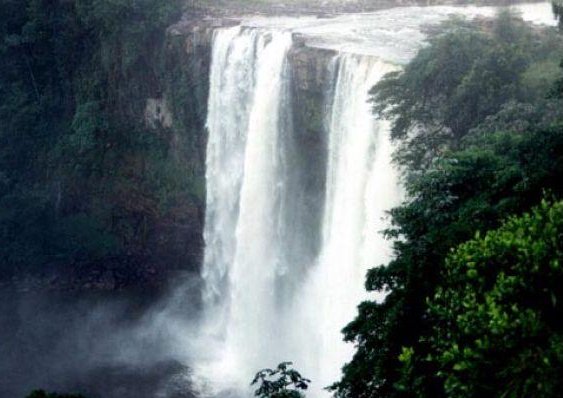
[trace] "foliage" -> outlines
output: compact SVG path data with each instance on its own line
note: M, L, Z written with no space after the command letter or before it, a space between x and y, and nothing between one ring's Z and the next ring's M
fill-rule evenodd
M402 397L401 390L411 390L416 383L423 385L415 396L441 396L441 383L433 377L436 371L433 364L422 361L408 364L416 369L408 375L418 375L407 386L401 378L401 364L398 359L404 347L411 347L417 354L416 359L425 357L430 349L426 341L419 339L430 332L432 323L427 314L425 298L431 295L441 278L441 268L449 249L470 238L476 230L487 230L498 226L499 221L511 214L524 211L540 200L542 189L549 189L559 198L563 193L563 185L560 177L563 173L563 128L556 127L524 135L508 133L487 134L466 141L462 150L448 153L435 160L432 167L406 185L411 200L391 212L394 227L387 231L388 236L400 239L395 242L396 259L386 266L373 269L367 275L366 288L371 291L384 290L390 292L383 303L365 302L360 305L358 317L344 329L345 339L358 345L354 360L344 368L344 377L337 386L337 395L347 397L367 397L371 396Z
M147 98L164 98L168 86L164 52L167 43L166 28L180 17L182 1L178 0L28 0L22 1L5 0L0 11L0 117L0 238L5 243L0 249L0 275L40 272L56 267L80 266L130 258L142 261L156 255L158 240L154 235L162 223L175 224L177 207L192 208L200 207L203 194L196 177L202 173L189 163L198 158L202 139L182 138L182 134L197 135L195 128L175 130L176 126L148 129L143 119Z
M461 245L446 260L444 279L430 303L430 313L436 325L430 338L434 353L431 359L439 362L440 376L444 378L447 397L557 397L563 386L560 376L563 372L563 289L561 284L563 274L560 262L563 258L563 202L552 204L544 201L540 206L520 217L513 217L500 228Z
M496 114L507 101L530 102L545 96L545 87L550 86L559 75L557 66L561 42L551 33L538 33L509 13L505 12L499 15L490 27L461 20L448 21L429 39L428 43L404 69L388 75L371 90L375 113L393 119L392 138L400 140L401 148L396 155L399 163L411 169L418 169L428 166L432 159L448 148L457 148L462 138L472 129L484 121L488 116Z
M375 88L375 99L389 102L375 109L395 118L393 134L401 145L396 159L405 171L406 201L390 212L392 226L384 234L394 241L395 260L367 272L366 290L388 292L384 302L367 301L360 304L358 316L344 330L345 340L356 344L356 352L352 361L344 366L342 379L332 387L337 397L427 397L437 398L447 396L444 380L437 375L444 368L435 358L437 349L433 339L436 331L446 327L429 309L427 299L434 296L446 277L446 259L453 248L474 237L476 232L495 229L510 215L523 213L539 203L545 191L557 199L563 197L563 136L561 103L541 91L550 89L547 84L527 84L538 76L528 70L543 70L552 50L537 50L544 45L555 49L549 34L541 38L517 22L514 29L496 33L454 21L454 27L435 37L405 69L403 73L391 75ZM492 55L498 49L506 61L525 60L523 64L516 62L511 87L495 88L510 83ZM537 49L524 53L530 40L536 44ZM507 31L517 35L510 40L503 38ZM461 50L462 61L450 55ZM525 101L519 96L523 91L530 95ZM522 350L532 347L522 340ZM442 125L449 126L443 136ZM505 82L498 86L490 82ZM451 103L460 100L454 108Z
M303 398L303 391L307 390L310 380L305 378L297 371L291 368L292 362L283 362L278 365L276 369L264 369L256 373L251 385L260 384L255 392L255 396L263 398Z

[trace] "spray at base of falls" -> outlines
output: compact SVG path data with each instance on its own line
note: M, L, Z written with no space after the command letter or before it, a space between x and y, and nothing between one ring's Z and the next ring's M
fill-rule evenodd
M327 162L317 167L326 167L325 202L314 204L322 219L315 237L304 236L296 210L295 201L299 201L300 181L296 176L308 170L295 170L299 162L292 161L294 151L289 64L287 57L292 45L291 34L284 31L236 28L218 29L214 35L208 119L207 180L206 248L203 275L205 281L204 300L206 307L205 332L216 337L216 356L203 369L211 379L215 375L228 386L245 391L254 373L259 369L289 360L308 377L313 379L311 397L320 396L324 387L338 380L341 366L351 358L352 346L343 343L340 331L356 315L356 307L365 296L363 285L367 268L387 262L392 251L379 232L386 226L382 219L385 211L397 203L399 196L396 172L390 164L391 150L388 122L374 120L368 101L368 90L393 67L368 56L342 54L335 56L332 88L326 92L328 113L325 124L328 137ZM307 264L295 262L294 252L306 252ZM307 248L308 239L321 243Z

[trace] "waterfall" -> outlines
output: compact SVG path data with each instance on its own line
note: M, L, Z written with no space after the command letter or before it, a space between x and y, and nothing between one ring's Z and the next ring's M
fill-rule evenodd
M205 234L206 247L203 272L205 282L204 301L207 308L207 329L225 341L220 363L221 372L240 374L245 385L257 369L272 361L278 360L272 345L282 337L277 330L277 316L283 303L279 293L283 286L280 276L287 272L283 240L285 206L291 195L286 194L288 167L285 158L286 136L291 130L288 68L286 55L292 44L291 33L264 31L236 28L216 31L213 43L211 80L207 127L209 131L207 154L207 208Z
M256 82L253 101L249 117L243 179L240 194L239 216L235 233L236 246L229 278L231 291L230 316L226 337L229 353L241 370L247 369L251 372L262 366L260 362L268 359L271 346L280 336L276 334L276 278L284 266L280 249L280 219L284 186L283 137L283 110L289 108L285 101L287 94L287 65L285 56L291 45L291 36L287 33L275 33L267 38L259 36L256 69Z
M318 381L317 390L338 380L342 365L352 358L353 346L342 342L341 329L356 316L356 305L368 298L363 287L367 269L388 262L391 255L391 247L381 234L386 225L383 219L385 212L398 203L400 197L396 172L391 165L392 150L389 137L389 123L384 120L374 120L368 100L368 92L381 77L395 68L372 57L349 54L338 55L331 111L327 123L329 137L326 192L322 230L322 248L305 290L305 308L310 314L310 327L318 333L312 340L317 346L313 363L308 363Z
M250 106L253 99L256 62L257 32L250 30L241 34L241 27L215 31L213 43L212 68L210 75L210 91L208 105L207 127L210 132L207 145L206 164L207 198L204 238L206 245L202 277L205 281L204 300L216 323L212 329L219 331L223 328L228 304L228 271L234 259L236 245L235 234L238 217L239 207Z
M307 209L300 193L304 188L300 175L310 170L297 170L291 110L292 103L287 55L292 45L291 34L280 30L265 30L236 27L217 30L214 35L208 116L206 244L203 274L205 282L206 330L217 338L219 355L212 372L243 388L258 369L292 359L304 374L314 379L315 395L321 395L322 388L338 379L341 366L350 358L352 347L343 343L340 331L355 315L357 304L365 297L363 286L366 269L389 260L390 249L379 233L384 227L381 220L385 211L398 202L396 173L390 165L391 151L388 122L374 120L368 101L368 90L392 67L372 57L341 54L334 58L331 87L325 93L329 111L326 118L327 162L316 167L326 167L326 179L323 183L325 202L314 204L321 220L315 230L305 224Z

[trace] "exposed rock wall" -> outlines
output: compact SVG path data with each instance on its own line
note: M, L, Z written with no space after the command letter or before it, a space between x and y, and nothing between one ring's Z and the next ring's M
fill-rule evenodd
M305 236L317 236L321 227L324 205L325 195L327 140L327 119L331 104L327 102L332 85L333 74L332 61L335 55L333 51L307 47L299 41L299 37L294 37L294 45L288 56L291 74L291 90L294 140L296 169L301 170L300 187L304 187L303 197L300 201L307 210L302 213L307 220L301 224L312 231ZM317 243L320 250L320 239Z
M112 223L126 239L121 245L119 253L106 256L101 259L86 258L78 262L42 265L41 269L33 272L19 272L12 275L0 275L0 285L12 286L21 291L54 290L74 291L95 290L113 291L133 288L160 289L183 274L190 273L197 277L203 254L203 224L205 209L205 155L206 137L205 124L211 51L212 26L204 21L192 24L181 33L171 27L162 38L156 38L137 68L119 82L120 94L115 107L123 125L122 134L143 135L149 140L140 150L133 147L119 159L120 170L107 168L108 175L120 174L121 179L117 181L108 178L99 184L107 196L97 195L94 199L115 210ZM62 202L70 200L63 197Z
M198 277L204 250L203 232L205 213L205 162L207 135L205 124L206 120L213 33L217 28L238 25L237 18L206 18L199 15L186 15L182 20L168 29L162 41L154 43L154 57L147 57L142 67L120 84L129 95L123 95L124 121L152 132L165 147L132 154L124 160L126 177L131 184L120 187L114 195L103 199L111 206L118 206L132 222L124 253L99 260L89 260L79 264L62 264L55 269L47 269L37 274L20 274L0 281L24 291L37 290L97 290L114 291L133 287L158 288L186 273ZM295 152L292 160L295 170L306 170L299 177L307 189L302 194L306 207L315 210L302 212L307 219L303 224L317 230L324 199L323 186L325 179L326 148L325 119L329 104L325 103L331 79L330 63L335 54L331 51L309 48L308 49L298 35L293 38L295 43L289 54L292 109L293 136ZM163 175L156 178L157 186L145 185L146 174L151 172L151 161L165 166ZM157 157L149 160L143 156Z
M228 17L252 14L275 15L314 15L323 16L346 13L352 13L371 12L387 8L413 6L450 5L461 5L465 4L480 5L503 5L526 2L531 0L288 0L284 1L270 0L253 1L243 0L191 0L190 2L200 15L212 15L218 17Z
M291 116L294 152L288 161L292 163L291 167L299 173L300 186L307 187L302 198L295 200L312 211L304 211L303 215L308 220L302 223L312 230L311 237L320 226L324 202L324 184L326 177L326 119L330 104L326 102L333 78L332 62L335 55L334 51L307 47L297 33L294 37L294 44L288 56L292 105ZM195 144L198 148L197 159L192 159L196 164L194 171L204 184L205 166L205 145L207 134L205 124L213 32L218 28L238 25L239 21L234 18L186 18L168 30L170 46L168 71L180 68L167 90L175 133L180 141L185 137L197 137ZM189 94L183 97L176 86L180 83L190 87ZM199 223L196 228L201 228L198 234L203 235L203 224ZM199 254L203 253L203 243L200 239ZM205 208L201 207L199 211L204 212ZM194 245L193 250L199 251Z

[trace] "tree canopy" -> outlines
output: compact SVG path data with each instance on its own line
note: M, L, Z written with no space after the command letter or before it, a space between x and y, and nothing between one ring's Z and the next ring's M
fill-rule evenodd
M429 316L434 319L435 327L430 337L433 353L430 358L439 364L439 374L445 381L446 396L454 398L491 396L508 397L556 397L563 387L560 376L563 372L563 270L560 263L563 259L563 201L552 204L544 200L539 206L519 217L512 217L498 229L476 237L460 246L446 258L443 280L429 303Z
M405 202L390 212L392 226L384 233L394 241L395 258L389 263L369 270L366 281L366 290L388 292L384 302L367 301L360 304L358 316L343 331L346 340L356 345L355 357L343 369L343 378L332 387L337 397L504 397L527 397L532 390L545 397L556 397L555 382L542 391L533 388L541 380L532 376L502 389L493 390L509 378L517 378L516 363L498 363L498 371L507 372L505 380L500 376L489 384L475 376L456 378L464 352L452 359L448 356L455 350L454 332L459 337L458 348L480 344L473 340L467 341L458 319L467 310L463 307L450 308L451 302L439 302L439 291L464 303L470 290L453 292L452 278L465 278L461 258L451 255L451 250L485 232L497 229L508 217L523 213L538 205L544 196L560 199L563 193L563 122L560 99L550 95L560 75L561 41L554 31L533 28L504 13L493 22L456 20L447 22L404 70L387 76L372 90L375 113L392 119L392 137L400 144L395 160L404 172ZM535 354L532 341L519 334L521 329L508 330L494 342L501 351L511 338L515 352ZM542 302L536 313L550 312L551 303L540 298L545 294L540 285L530 286L528 300ZM484 336L494 335L492 319L480 318L480 306L475 312L476 329L471 330ZM492 369L480 367L491 357L473 358L472 369L484 378ZM493 281L506 270L492 265L487 273ZM478 278L486 285L474 286L474 293L489 291L490 283ZM554 332L539 322L532 326L548 334ZM534 235L530 244L535 247L544 236ZM506 228L516 228L517 221L511 221ZM547 256L558 257L549 247ZM560 276L553 274L553 278L561 284ZM509 308L513 304L506 295ZM548 358L553 361L556 350ZM526 320L533 323L534 315Z
M177 70L183 65L177 61L171 68L163 50L172 43L167 42L166 29L180 18L183 2L176 0L161 1L145 0L5 0L0 10L0 134L0 262L0 276L43 272L57 267L78 268L101 263L124 269L130 262L155 261L159 243L155 234L163 224L172 225L179 224L178 208L182 207L185 214L196 213L203 199L199 154L201 145L196 128L201 116L193 114L186 117L199 120L188 127L173 125L151 130L145 125L144 116L147 98L163 98L165 91L182 108L174 122L179 124L196 97L193 88ZM172 91L167 86L172 74L178 82Z
M471 130L499 111L510 101L533 103L545 96L546 89L561 74L558 67L562 45L554 32L535 31L507 11L499 14L494 21L468 22L462 19L449 20L429 38L428 43L404 69L388 75L371 90L375 114L393 119L392 138L400 141L401 148L396 155L400 163L412 169L426 167L432 160L446 149L459 147L461 140Z

